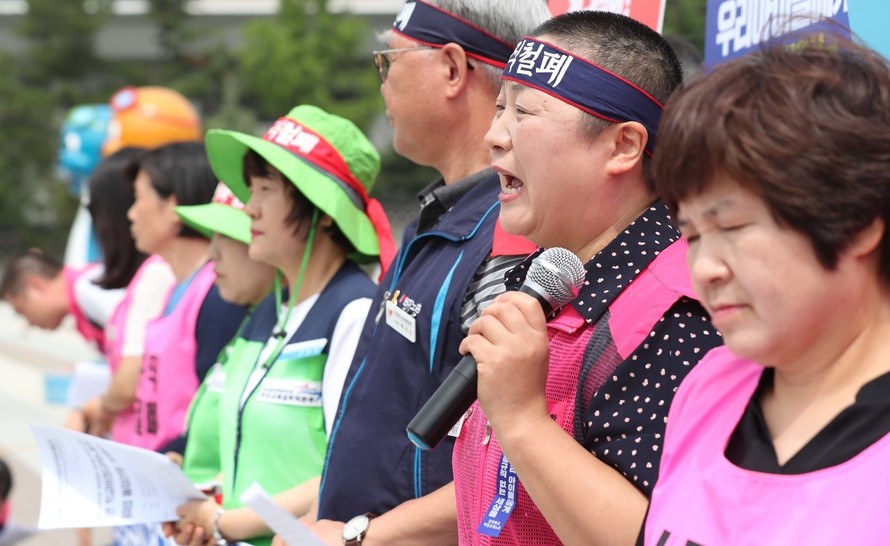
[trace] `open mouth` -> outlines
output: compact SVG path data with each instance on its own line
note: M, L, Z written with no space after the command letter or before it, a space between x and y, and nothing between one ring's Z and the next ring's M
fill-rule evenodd
M504 183L502 185L502 193L517 193L524 185L522 181L515 177L507 174L502 175Z

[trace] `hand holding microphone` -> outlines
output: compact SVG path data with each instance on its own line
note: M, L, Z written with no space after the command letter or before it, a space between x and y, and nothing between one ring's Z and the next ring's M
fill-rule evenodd
M473 355L466 355L406 427L409 439L421 449L435 448L445 437L450 429L472 404L476 397L477 366ZM540 303L546 315L556 308L565 305L574 299L583 283L585 272L583 265L575 255L563 248L552 248L544 251L531 262L528 273L520 291L533 297Z

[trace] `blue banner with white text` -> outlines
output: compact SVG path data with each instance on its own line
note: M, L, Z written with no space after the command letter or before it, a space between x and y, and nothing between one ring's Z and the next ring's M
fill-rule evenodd
M838 24L843 28L849 28L847 0L708 0L707 7L704 52L706 66L712 66L755 50L763 42L782 36L804 33L809 34L827 28L826 19Z

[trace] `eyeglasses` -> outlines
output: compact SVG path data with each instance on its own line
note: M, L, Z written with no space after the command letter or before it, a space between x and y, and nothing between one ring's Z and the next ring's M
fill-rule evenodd
M388 56L389 54L423 50L434 49L432 46L414 46L416 47L399 48L379 50L372 51L372 56L382 83L385 82L387 78L391 62Z

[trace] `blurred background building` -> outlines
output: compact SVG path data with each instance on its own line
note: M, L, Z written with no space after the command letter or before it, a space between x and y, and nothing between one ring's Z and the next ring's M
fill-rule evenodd
M103 57L122 60L153 59L162 53L154 22L148 16L151 8L149 0L113 0L110 7L111 13L110 21L97 32L97 53ZM222 36L229 49L237 49L243 42L241 27L248 21L258 18L272 18L279 12L280 0L194 0L186 5L186 13L194 18L194 28L199 32L209 32L213 37ZM349 13L366 17L372 28L384 29L392 23L392 18L402 4L402 0L330 0L327 8L334 13ZM0 0L0 52L21 53L26 50L26 41L14 31L28 10L28 0ZM84 9L90 10L90 2L82 2ZM97 7L100 2L91 2Z

